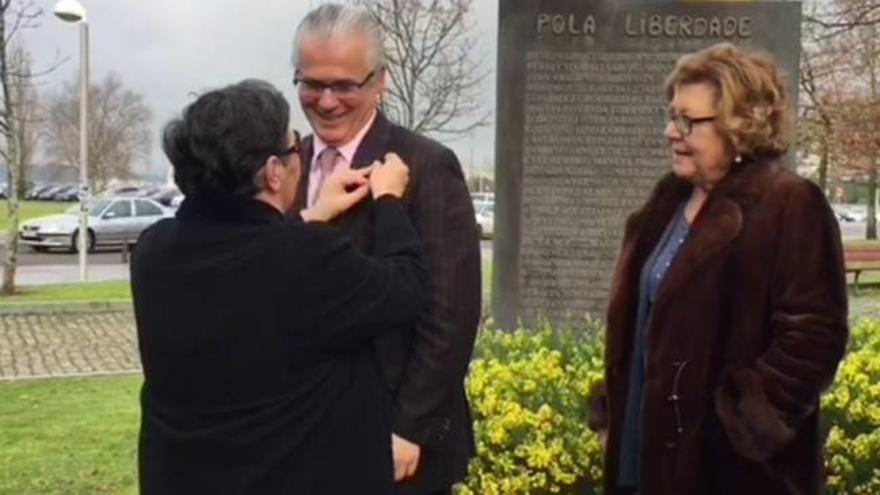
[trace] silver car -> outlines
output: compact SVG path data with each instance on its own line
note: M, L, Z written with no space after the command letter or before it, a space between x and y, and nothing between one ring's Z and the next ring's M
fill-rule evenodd
M478 228L479 237L482 239L491 239L494 233L494 202L481 204L475 211L476 217L476 221Z
M118 197L96 199L92 201L88 211L88 250L92 251L98 245L121 245L135 242L143 230L159 220L174 214L154 200L142 198ZM19 231L19 243L33 247L37 251L45 251L52 247L66 248L74 251L78 250L79 205L75 205L62 214L40 217L23 222Z

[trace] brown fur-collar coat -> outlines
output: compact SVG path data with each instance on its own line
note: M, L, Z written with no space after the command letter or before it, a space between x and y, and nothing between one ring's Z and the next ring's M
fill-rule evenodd
M786 169L779 161L767 158L739 165L715 188L692 225L690 237L663 281L646 330L647 361L642 430L641 495L739 494L758 495L819 495L823 481L822 437L818 419L819 394L831 383L847 342L847 301L840 233L836 221L820 189ZM593 400L591 427L610 429L605 467L606 493L614 493L634 331L640 270L678 207L689 196L692 185L670 174L661 180L646 205L629 219L612 289L608 315L605 388Z

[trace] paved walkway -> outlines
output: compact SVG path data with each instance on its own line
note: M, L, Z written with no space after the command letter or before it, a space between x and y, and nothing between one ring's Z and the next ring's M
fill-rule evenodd
M0 315L0 381L27 378L93 375L140 371L133 313L129 311L115 311L103 313Z
M39 314L0 314L0 382L18 379L140 372L133 313L128 309L98 312ZM77 265L36 266L19 266L17 278L19 284L25 285L79 281ZM89 267L89 279L93 281L102 280L128 279L128 265L93 265ZM481 245L484 259L491 259L491 244L485 240ZM488 297L483 304L488 307Z

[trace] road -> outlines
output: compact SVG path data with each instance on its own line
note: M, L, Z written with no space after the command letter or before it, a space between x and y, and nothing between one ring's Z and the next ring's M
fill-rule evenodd
M61 250L44 253L38 253L24 246L20 253L19 262L16 278L18 285L36 285L56 283L74 283L79 281L78 254ZM128 265L122 262L122 253L120 248L100 248L88 256L89 276L89 281L114 280L123 280L128 278ZM492 255L492 240L482 240L481 245L481 254L483 259L491 261ZM4 244L0 243L0 260L5 259L6 252Z
M78 254L70 252L66 250L55 250L45 253L40 253L34 252L30 247L20 246L19 257L19 266L46 266L69 265L78 265ZM122 263L122 253L120 248L111 248L99 248L96 252L88 254L88 263L96 265L113 265ZM0 260L5 260L6 252L5 244L0 244Z
M38 285L64 283L75 283L80 281L80 277L77 254L61 250L44 253L37 253L27 247L22 246L19 257L19 262L16 274L16 285ZM122 253L120 248L102 248L88 255L88 273L87 280L92 281L125 280L129 278L129 266L122 262ZM0 243L0 260L5 259L6 253L5 245Z
M847 240L864 239L866 230L866 222L839 222L840 227L843 240Z
M21 250L17 280L20 285L33 285L51 283L71 283L79 281L78 260L77 254L59 250L46 253L37 253L26 247ZM100 248L97 252L89 253L89 280L115 280L128 278L128 266L122 262L122 251L118 248ZM843 240L864 239L866 226L864 222L844 222L840 224ZM480 244L482 259L486 261L492 261L492 240L482 240ZM0 260L5 259L5 246L0 243Z

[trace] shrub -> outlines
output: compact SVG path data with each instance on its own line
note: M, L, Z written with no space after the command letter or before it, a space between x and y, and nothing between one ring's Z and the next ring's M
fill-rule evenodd
M508 333L487 327L479 336L467 386L473 409L478 453L470 467L470 476L459 494L504 495L559 493L594 494L601 483L601 450L597 436L586 428L587 396L591 386L602 377L603 343L600 322L588 321L586 331L553 328L545 323L534 330L521 329Z
M512 332L500 331L489 325L479 335L467 386L473 410L478 455L470 465L469 477L457 493L461 495L534 495L538 494L589 495L601 493L602 455L598 439L586 426L588 390L603 376L604 329L600 320L587 320L586 330L562 329L543 324L532 330L522 328ZM865 320L853 327L849 352L840 367L834 384L822 399L822 416L828 432L826 455L829 493L836 495L880 495L880 320Z
M830 428L825 454L828 471L828 484L830 492L839 495L872 495L880 493L880 320L864 320L853 327L849 353L839 369L833 388L822 398L822 410L824 421Z

